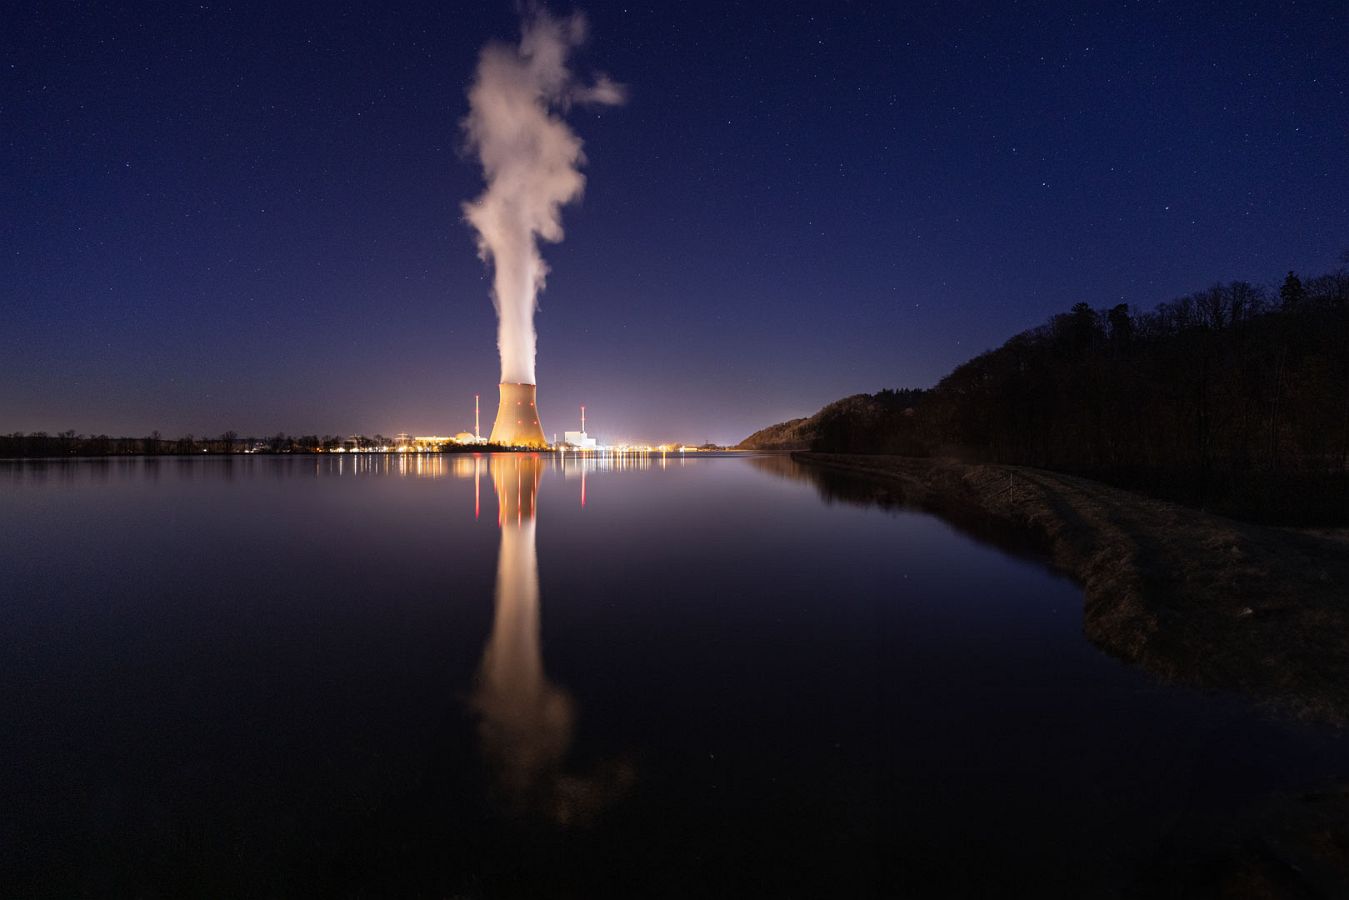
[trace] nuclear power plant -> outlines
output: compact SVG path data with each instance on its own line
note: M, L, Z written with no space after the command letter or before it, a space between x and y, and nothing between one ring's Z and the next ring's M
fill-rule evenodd
M558 20L534 5L524 19L520 45L489 44L483 51L469 93L469 114L463 123L468 149L479 157L486 187L479 197L463 204L464 218L476 232L479 259L493 268L492 295L498 318L497 343L501 359L500 404L489 442L499 446L536 449L549 448L536 406L536 336L533 317L548 268L539 252L539 238L555 244L564 238L560 208L579 199L584 185L582 143L563 118L575 98L584 96L588 104L621 105L625 89L603 76L590 86L567 69L568 56L584 38L584 19L578 14Z
M579 450L597 450L597 440L587 434L585 426L585 412L586 408L583 404L580 408L581 417L580 421L581 425L580 431L565 431L564 436L564 445Z
M490 443L507 446L547 448L548 444L541 426L536 403L536 388L535 384L513 383L500 383L500 401L497 415L490 437Z

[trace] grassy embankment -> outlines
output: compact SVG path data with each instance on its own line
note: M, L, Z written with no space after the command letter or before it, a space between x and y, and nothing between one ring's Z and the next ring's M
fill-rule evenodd
M1085 479L1030 468L899 457L795 453L797 461L860 475L896 493L903 502L952 517L1022 530L1038 540L1055 566L1077 580L1085 590L1084 633L1098 646L1163 678L1210 689L1238 691L1279 712L1342 725L1349 721L1349 533L1299 531L1243 523L1113 488Z

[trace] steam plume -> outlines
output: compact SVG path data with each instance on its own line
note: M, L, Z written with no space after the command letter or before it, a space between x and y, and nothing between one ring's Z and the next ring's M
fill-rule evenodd
M543 287L548 269L538 252L536 236L553 243L563 240L560 207L580 197L584 187L582 142L561 117L573 103L616 105L624 101L624 89L601 75L592 86L579 83L567 66L567 56L585 39L586 21L579 12L560 20L538 7L525 13L519 46L491 43L482 50L474 82L469 91L470 113L464 122L469 148L479 156L487 186L482 196L462 206L467 220L476 230L480 258L494 266L493 300L499 316L498 340L502 366L501 382L535 384L535 336L533 321L537 294Z

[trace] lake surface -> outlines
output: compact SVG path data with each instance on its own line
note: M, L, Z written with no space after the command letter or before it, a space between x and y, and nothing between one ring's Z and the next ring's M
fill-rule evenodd
M1167 686L1103 654L1081 636L1081 591L1034 559L980 541L927 514L848 501L874 493L776 457L633 457L589 462L528 455L85 460L0 465L0 762L0 881L7 896L685 896L1108 895L1126 893L1178 829L1234 814L1265 795L1349 775L1349 745L1334 731L1265 719L1240 701Z

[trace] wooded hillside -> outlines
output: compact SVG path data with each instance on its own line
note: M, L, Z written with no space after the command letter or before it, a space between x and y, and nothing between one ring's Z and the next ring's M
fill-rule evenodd
M814 451L935 454L1074 472L1228 513L1267 520L1311 523L1349 521L1349 271L1342 270L1304 282L1290 272L1277 293L1245 282L1223 283L1141 313L1122 304L1100 310L1083 303L959 366L928 392L893 392L850 397L793 426ZM899 412L888 398L902 396Z

